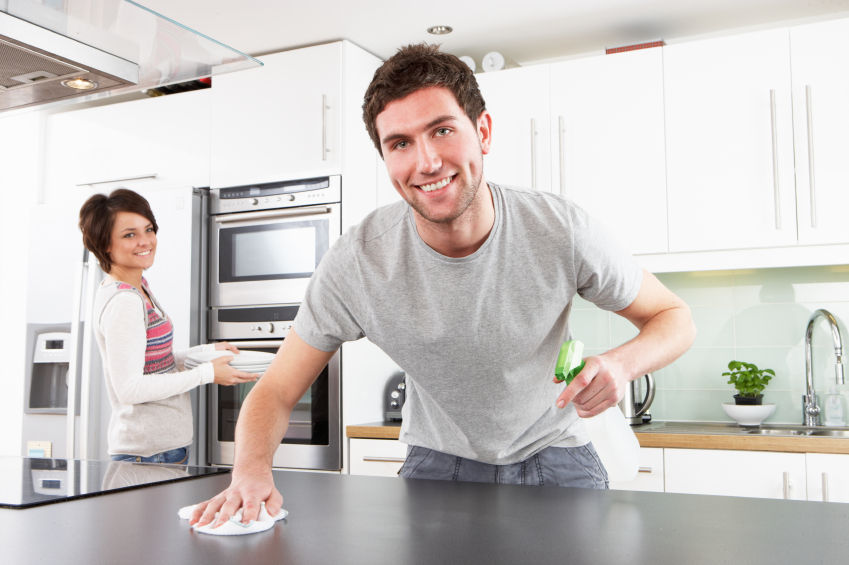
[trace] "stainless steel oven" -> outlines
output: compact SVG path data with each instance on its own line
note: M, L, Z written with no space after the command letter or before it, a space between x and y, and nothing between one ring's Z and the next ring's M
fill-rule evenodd
M273 467L304 469L341 470L341 444L340 355L338 351L307 392L296 405L291 415L287 432L273 458ZM226 340L242 349L276 353L291 328L298 309L297 303L235 308L211 308L209 324L211 341ZM233 465L235 430L238 417L245 399L255 383L231 386L212 385L209 397L209 426L208 431L210 460L212 464Z
M210 253L210 305L216 307L298 303L302 301L309 279L323 256L341 234L341 176L324 177L224 188L210 191L209 249Z

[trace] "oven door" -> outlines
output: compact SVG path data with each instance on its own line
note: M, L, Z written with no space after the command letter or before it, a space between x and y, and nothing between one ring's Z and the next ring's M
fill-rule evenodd
M221 215L210 217L210 303L212 307L302 302L310 278L324 255L341 233L340 203L324 205Z
M337 351L306 394L296 405L291 414L288 429L273 457L273 467L283 468L341 471L341 451L340 355ZM245 398L256 383L250 383L231 386L211 385L208 435L210 442L211 464L232 465L234 461L234 447L236 423ZM229 341L241 349L276 353L283 340L264 340L260 341Z

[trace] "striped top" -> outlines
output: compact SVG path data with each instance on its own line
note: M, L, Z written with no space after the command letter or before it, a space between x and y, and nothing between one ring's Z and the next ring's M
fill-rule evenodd
M101 284L95 299L92 322L94 334L102 356L104 377L112 411L108 431L109 455L124 454L147 457L191 444L193 439L193 418L189 390L214 381L214 369L212 363L204 363L191 370L184 370L185 360L191 352L215 350L215 345L211 344L184 350L174 350L174 329L170 319L143 279L142 286L150 301L140 289L123 282L108 281Z
M122 282L115 282L118 290L129 290L138 294L144 302L146 309L147 328L146 332L147 342L143 375L173 372L177 370L176 363L172 352L173 346L173 326L167 315L161 316L152 303L145 297L143 293L130 284ZM142 286L149 296L151 295L146 279L142 277Z

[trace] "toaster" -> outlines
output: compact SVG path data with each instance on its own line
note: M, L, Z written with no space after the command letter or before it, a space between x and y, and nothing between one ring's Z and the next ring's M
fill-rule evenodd
M385 417L386 421L397 420L402 420L401 412L406 396L405 372L399 371L391 376L387 383L384 396L385 400Z

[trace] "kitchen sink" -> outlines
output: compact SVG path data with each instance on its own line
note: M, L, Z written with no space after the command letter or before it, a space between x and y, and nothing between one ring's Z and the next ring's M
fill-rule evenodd
M723 435L770 436L781 437L814 437L849 438L849 428L838 428L810 427L800 425L778 424L764 424L758 427L744 427L731 423L685 422L652 422L633 427L632 430L636 433L696 434Z
M843 430L815 430L810 432L810 436L825 437L830 437L849 438L849 431Z

